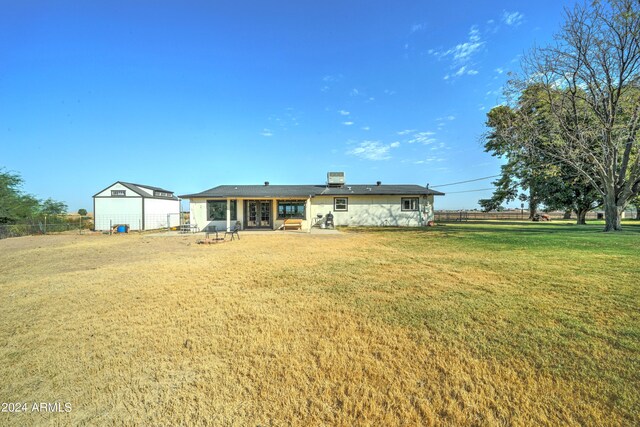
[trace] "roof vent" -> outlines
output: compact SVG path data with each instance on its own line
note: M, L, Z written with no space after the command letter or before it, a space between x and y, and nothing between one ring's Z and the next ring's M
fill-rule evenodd
M265 186L269 186L270 182L269 184L269 181L265 181L264 184Z
M377 181L376 184L378 186L379 186L383 183L381 181Z
M327 185L330 187L340 187L344 186L345 182L345 176L344 172L328 172L327 175Z

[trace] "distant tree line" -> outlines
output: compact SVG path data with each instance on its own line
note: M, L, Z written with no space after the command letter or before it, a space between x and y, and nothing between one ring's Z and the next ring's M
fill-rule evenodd
M512 76L505 91L509 103L493 108L488 114L485 150L506 160L492 197L478 202L486 210L494 209L502 203L518 199L529 202L530 216L539 206L576 212L579 223L583 223L586 212L600 206L605 212L605 231L621 231L621 214L628 205L640 206L640 68L640 2L636 0L596 1L586 5L578 5L566 12L565 21L553 44L534 49L524 58L522 76ZM525 190L528 194L519 194L519 189Z
M67 205L63 202L54 200L50 198L43 200L38 199L32 195L23 192L22 187L24 181L19 174L0 169L0 224L13 224L18 223L38 217L47 216L55 217L57 215L65 214L67 210Z

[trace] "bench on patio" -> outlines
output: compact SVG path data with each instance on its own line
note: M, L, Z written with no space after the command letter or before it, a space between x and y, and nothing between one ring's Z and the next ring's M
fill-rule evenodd
M284 220L283 227L282 225L283 230L289 229L300 230L302 229L302 224L303 220L301 219L293 219L289 218Z

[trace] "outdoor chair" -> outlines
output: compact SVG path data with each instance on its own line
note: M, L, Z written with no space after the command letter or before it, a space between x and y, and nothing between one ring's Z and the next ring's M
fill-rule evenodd
M227 231L225 231L224 238L226 239L227 234L230 234L231 236L231 240L234 240L234 234L240 239L238 231L241 229L241 222L239 221L238 220L232 228L231 226L231 229Z
M215 238L217 241L218 237L218 234L217 227L218 226L209 224L204 229L204 230L206 234L206 239L209 239L211 234L215 234Z

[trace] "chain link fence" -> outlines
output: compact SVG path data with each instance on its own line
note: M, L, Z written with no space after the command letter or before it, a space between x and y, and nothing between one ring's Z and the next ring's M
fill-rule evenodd
M44 224L4 224L0 226L0 239L30 235L66 232L74 230L79 232L82 230L77 224L50 224L44 227Z
M80 233L84 230L90 230L108 232L119 231L119 226L124 226L124 230L129 231L177 229L189 219L189 213L176 213L172 214L147 214L143 217L142 215L110 215L98 216L95 221L90 217L69 216L65 215L33 218L16 223L6 224L0 224L0 239L32 235L38 235L76 231Z
M58 233L75 231L80 233L84 230L89 230L93 228L93 222L90 218L74 217L69 217L62 215L60 216L55 216L36 218L32 218L19 223L5 224L0 224L0 239L12 237L17 237L31 235L39 235L53 233Z

